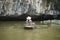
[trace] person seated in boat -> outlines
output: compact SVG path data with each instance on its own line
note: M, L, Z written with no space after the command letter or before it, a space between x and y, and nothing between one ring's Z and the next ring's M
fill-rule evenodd
M32 21L30 16L29 16L25 19L27 19L26 22L27 25L31 25L32 27Z

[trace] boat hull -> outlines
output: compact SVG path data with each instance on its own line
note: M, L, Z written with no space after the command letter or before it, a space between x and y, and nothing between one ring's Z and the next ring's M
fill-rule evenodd
M24 27L24 29L34 29L31 27Z
M31 26L25 26L24 29L33 29L33 27Z

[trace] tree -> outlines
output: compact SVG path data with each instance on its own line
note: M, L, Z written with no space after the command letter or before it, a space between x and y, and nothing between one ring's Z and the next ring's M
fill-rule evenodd
M56 0L54 1L55 5L55 9L60 11L60 0Z

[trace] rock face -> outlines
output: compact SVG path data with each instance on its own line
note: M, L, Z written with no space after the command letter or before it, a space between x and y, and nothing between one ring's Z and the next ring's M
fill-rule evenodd
M41 13L45 12L45 9L46 9L46 0L45 1L44 0L5 0L5 1L4 0L0 1L0 4L1 6L0 6L0 10L2 10L4 13L5 17L6 15L14 15L15 13L18 13L18 15L24 14L24 13L28 13L31 14L32 13L33 15L36 14L36 15L39 15ZM32 12L30 13L30 12ZM5 10L5 11L4 11ZM1 12L1 11L0 12Z

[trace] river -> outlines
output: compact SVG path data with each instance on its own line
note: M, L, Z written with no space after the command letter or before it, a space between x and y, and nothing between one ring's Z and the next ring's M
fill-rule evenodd
M36 24L36 28L32 30L25 30L24 27L24 21L0 21L0 40L60 40L60 24L57 22L60 22L60 20L54 20L53 22L48 24L49 23L45 24L41 24L40 21L34 21Z

